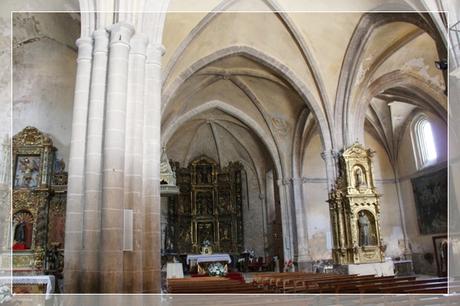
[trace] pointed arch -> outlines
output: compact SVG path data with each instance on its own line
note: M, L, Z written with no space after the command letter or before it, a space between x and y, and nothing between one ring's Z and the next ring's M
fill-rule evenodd
M385 13L374 14L376 13L367 13L362 16L356 27L346 51L342 65L338 83L334 113L334 116L337 128L333 137L343 146L351 145L356 140L353 135L348 135L347 132L350 125L353 125L353 118L350 117L353 107L350 99L358 68L364 54L364 50L372 34L377 28L390 23L399 22L404 22L412 24L421 29L431 36L435 42L439 53L446 54L445 40L442 33L439 32L428 14L414 13L411 14Z
M358 139L362 141L364 136L363 131L364 123L366 115L366 111L373 97L387 90L394 88L398 89L401 95L401 99L405 99L405 102L419 106L420 108L428 110L436 114L445 122L447 122L447 98L441 90L432 86L416 75L403 72L399 70L384 75L375 80L369 87L363 98L357 106L348 111L353 113L349 113L350 123L347 127L350 132L350 139Z
M265 146L270 155L270 156L275 167L276 173L279 178L284 173L282 167L279 154L275 144L269 140L273 139L257 124L258 123L245 113L227 103L217 100L212 100L201 105L193 109L182 115L168 126L163 128L162 141L163 146L167 144L179 127L192 118L197 115L212 109L218 109L238 119L251 129L258 136L260 140Z
M282 64L279 60L264 53L257 49L244 45L238 45L225 48L210 54L196 61L181 73L164 91L162 99L163 103L162 112L168 107L168 104L174 95L178 90L194 73L208 65L218 60L231 56L239 55L244 56L252 60L273 70L288 82L296 91L317 119L320 129L321 138L324 148L332 149L332 143L327 119L321 104L314 97L311 92L295 73L288 67Z

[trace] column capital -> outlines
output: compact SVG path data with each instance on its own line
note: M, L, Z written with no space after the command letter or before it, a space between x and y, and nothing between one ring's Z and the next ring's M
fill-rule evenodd
M109 34L106 29L101 28L101 29L96 30L93 32L94 44L94 48L93 53L99 52L103 52L107 53L108 52Z
M133 54L137 54L145 56L146 54L147 48L149 41L149 40L148 36L142 33L136 33L131 39L131 53Z
M92 55L93 41L91 37L85 36L87 37L81 37L75 41L78 48L78 56L77 61L80 60L90 60L92 57Z
M148 44L147 51L148 55L152 55L163 56L165 53L165 48L162 44L156 43L152 43L152 42Z
M155 64L160 65L161 63L161 58L164 54L165 53L165 49L163 45L156 43L150 43L147 47L147 63L150 64Z
M321 153L321 156L323 160L324 160L332 158L336 159L339 155L338 151L334 150L326 150Z
M111 33L110 38L110 44L114 44L117 43L127 45L129 45L130 40L133 35L135 31L135 30L134 26L128 23L124 22L120 22L111 25L106 29Z
M278 179L277 182L278 186L288 185L292 179L290 178L284 178L282 179Z

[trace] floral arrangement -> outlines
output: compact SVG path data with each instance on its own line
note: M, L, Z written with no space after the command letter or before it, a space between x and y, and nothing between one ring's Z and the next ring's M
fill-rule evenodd
M7 286L5 285L0 287L0 304L2 304L8 302L12 300L12 296L10 288Z
M225 276L225 269L221 262L214 262L216 263L211 263L208 267L208 272L209 276Z
M289 261L285 262L284 267L284 271L286 272L291 271L291 270L293 267L293 261L290 259Z

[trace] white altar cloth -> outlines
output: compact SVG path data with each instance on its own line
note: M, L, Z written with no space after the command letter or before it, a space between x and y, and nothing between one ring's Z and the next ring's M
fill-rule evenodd
M173 278L184 278L182 263L167 263L167 277L168 279Z
M187 255L186 261L188 265L192 261L196 261L197 263L208 262L219 262L224 261L228 263L231 263L231 259L229 255L230 254L219 254L217 253L213 254L207 254L201 255L203 254L191 255Z
M52 296L49 296L54 293L55 279L56 278L52 275L39 275L35 276L22 276L4 277L0 277L0 285L4 285L19 284L46 284L46 293L45 298L48 299Z

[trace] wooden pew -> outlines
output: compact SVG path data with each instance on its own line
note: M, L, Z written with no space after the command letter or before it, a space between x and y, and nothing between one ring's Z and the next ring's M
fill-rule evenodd
M337 286L335 292L338 293L364 293L368 292L369 293L374 291L378 288L383 286L387 284L393 284L402 282L406 282L415 280L417 278L414 276L406 276L404 277L377 277L364 283L352 283L340 285Z
M432 287L426 288L414 289L409 292L405 292L407 293L418 294L447 294L447 286L441 286L437 287Z
M198 294L203 293L264 293L264 291L256 287L251 284L241 283L240 281L227 279L228 278L188 278L184 279L168 279L168 293L196 293Z
M394 279L394 282L389 282L382 284L373 284L357 285L357 289L358 289L360 293L380 293L383 289L388 288L401 286L413 284L420 284L436 282L439 283L446 283L448 278L432 278L428 279L416 280L414 276L413 279L407 279L407 277L399 277Z
M270 289L276 288L277 285L284 279L296 277L303 277L313 275L317 274L316 273L310 272L284 272L280 273L272 273L256 274L253 280L253 284L254 283L258 286L263 288Z
M379 288L379 292L384 293L411 293L415 290L419 291L424 289L427 291L428 288L445 287L447 288L447 284L445 283L435 281L433 282L424 282L422 283L410 282L407 284L399 284L395 286L389 287ZM447 289L446 292L444 293L447 293Z
M358 275L351 275L329 274L316 274L309 276L297 277L285 279L283 281L282 288L282 292L289 293L295 293L308 288L309 285L314 284L320 281L333 280L346 280L351 279L356 277Z
M395 284L400 284L407 285L412 283L409 283L416 280L414 276L405 277L383 276L374 276L363 276L351 277L347 279L343 279L316 280L311 283L306 285L303 290L299 290L296 292L305 293L350 293L373 292L379 292L379 288L387 286L388 287L395 286ZM430 281L421 281L425 283Z
M336 283L332 289L320 291L323 292L346 293L363 293L363 287L369 290L372 288L379 288L383 286L388 285L399 283L406 283L415 280L415 276L405 276L401 277L389 276L376 276L378 277L361 280L351 280L350 282Z

